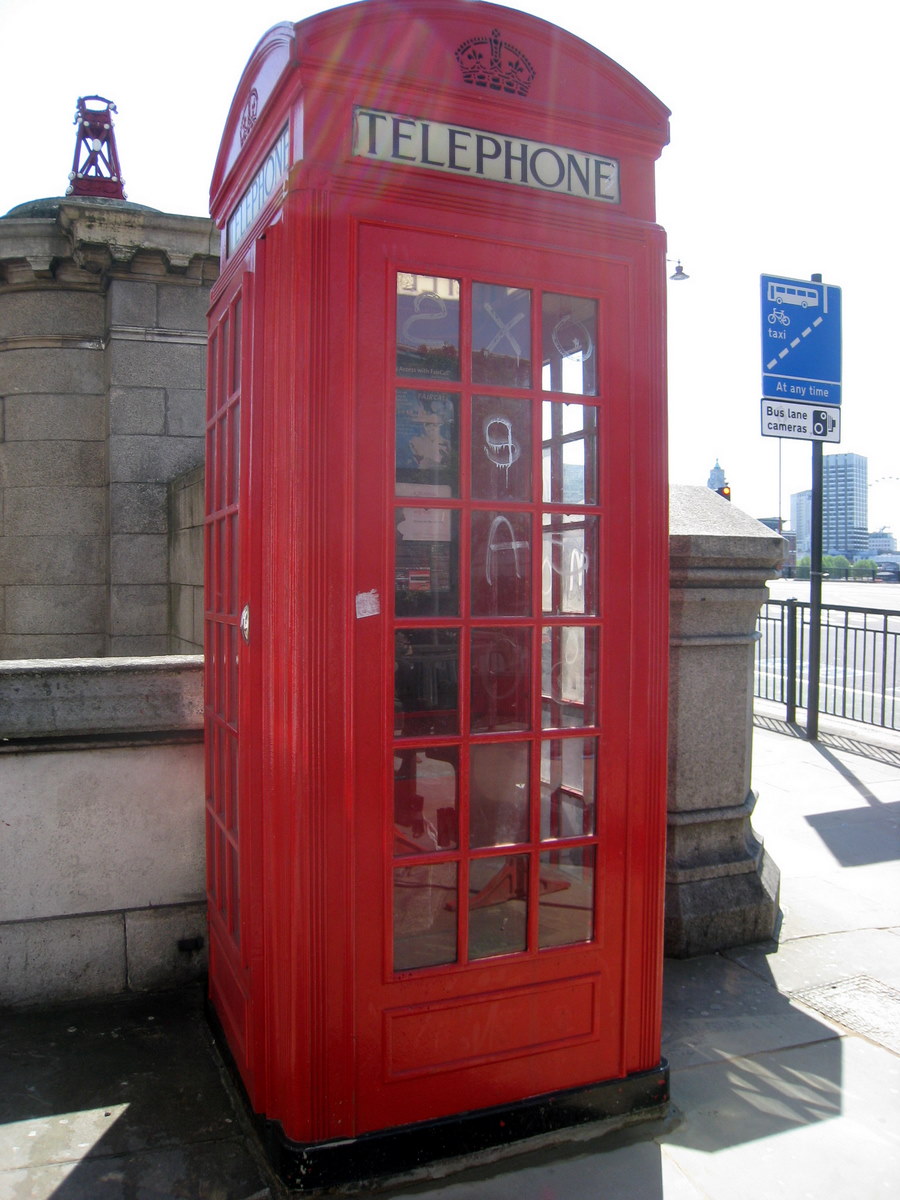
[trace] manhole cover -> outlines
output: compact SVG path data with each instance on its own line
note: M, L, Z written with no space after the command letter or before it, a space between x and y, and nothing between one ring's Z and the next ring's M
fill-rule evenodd
M793 998L851 1030L864 1036L895 1052L900 1054L900 991L867 976L859 976L793 993Z

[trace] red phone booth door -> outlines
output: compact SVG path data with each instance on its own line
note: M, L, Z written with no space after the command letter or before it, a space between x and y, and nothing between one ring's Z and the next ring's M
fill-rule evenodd
M364 228L361 233L360 358L357 452L356 730L359 753L357 797L357 1133L482 1108L653 1068L658 1059L636 1064L624 1024L628 727L631 689L639 682L641 646L629 583L634 452L628 371L628 266L624 263L405 231Z

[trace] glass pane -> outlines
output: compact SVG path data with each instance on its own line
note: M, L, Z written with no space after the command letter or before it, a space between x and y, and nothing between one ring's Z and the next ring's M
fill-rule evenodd
M242 299L238 297L233 308L233 329L232 358L231 391L234 392L240 388L242 337Z
M526 949L527 927L528 871L529 855L524 854L473 860L470 865L469 888L469 959L473 960L520 952Z
M475 511L472 515L471 554L471 600L473 616L526 616L531 614L531 518L528 513L516 512Z
M473 847L492 847L529 841L529 742L473 745L470 750L469 815L469 844Z
M226 675L226 708L225 719L232 727L237 728L239 695L239 645L240 633L237 625L226 626L224 631L227 645L227 659L223 666L223 671Z
M527 629L476 629L471 633L471 705L470 722L472 732L521 731L531 727L530 647L531 631Z
M397 857L445 849L456 849L458 841L458 747L430 747L415 749L396 749L394 753L394 853Z
M439 629L400 630L395 633L395 737L420 737L435 734L451 734L458 731L458 658L459 634L457 630Z
M553 626L542 629L542 727L547 728L575 728L595 725L597 721L597 689L599 632L596 627L566 626Z
M542 498L545 503L594 504L598 503L598 473L597 410L592 407L566 402L545 401L542 406Z
M541 840L590 836L595 832L596 814L595 794L597 738L557 738L541 741Z
M597 395L597 302L592 299L545 293L542 306L542 385L544 390L583 395Z
M543 518L542 592L542 610L550 614L582 614L593 615L598 612L598 539L599 519L594 516L583 516L578 514L544 513Z
M231 886L230 891L229 916L229 930L236 943L240 945L240 883L239 860L237 847L228 842L228 878Z
M437 391L398 389L396 397L396 494L408 496L453 497L458 496L459 456L458 403L455 395Z
M472 469L471 490L473 498L479 500L506 500L527 501L531 499L531 407L528 401L510 398L474 396L472 407Z
M226 824L230 832L237 838L239 831L239 806L237 802L238 770L238 738L230 733L227 735L228 761L223 770L226 796L225 801Z
M227 493L226 502L230 505L236 505L239 501L240 467L240 401L235 401L230 410L228 418L229 423L230 461L228 465L229 478L227 485Z
M459 280L400 272L397 276L397 374L409 377L454 380L459 380Z
M400 971L455 962L457 955L456 911L457 867L455 862L395 867L393 878L393 929L394 971Z
M219 408L222 409L226 406L229 394L228 381L228 353L230 342L229 332L230 328L229 319L227 315L221 323L222 329L222 336L219 346L218 381Z
M593 939L595 852L593 847L575 847L545 852L540 855L539 947L544 948L582 943Z
M458 615L459 609L458 566L459 555L458 513L447 509L402 507L396 510L395 571L395 612L398 617Z
M531 291L497 285L474 283L472 291L472 382L517 387L529 387L531 382Z

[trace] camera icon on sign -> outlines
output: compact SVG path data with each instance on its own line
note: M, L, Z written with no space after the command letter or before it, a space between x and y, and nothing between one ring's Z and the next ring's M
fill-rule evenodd
M824 437L835 428L836 421L824 410L812 410L812 423L814 435L818 437Z

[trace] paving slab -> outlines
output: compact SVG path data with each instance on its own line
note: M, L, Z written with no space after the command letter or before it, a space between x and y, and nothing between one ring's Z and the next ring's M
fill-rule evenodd
M706 1195L694 1185L671 1156L651 1139L634 1145L600 1151L596 1149L567 1159L559 1154L545 1160L538 1157L528 1165L505 1169L496 1173L474 1172L456 1181L389 1191L391 1200L544 1200L707 1200Z
M895 989L900 988L900 944L897 940L898 931L890 929L858 929L850 931L803 937L781 943L774 952L751 946L727 952L734 961L763 978L772 981L785 998L805 989L830 984L853 977L872 975Z
M267 1185L231 1093L215 1056L199 990L43 1011L6 1012L0 1022L0 1198L71 1200L167 1197L177 1200L233 1200L261 1193Z
M673 1070L786 1047L831 1039L834 1035L831 1027L790 1002L789 998L780 994L763 955L749 967L720 954L695 959L670 961L665 964L663 1028L663 1052Z
M677 1099L686 1116L683 1125L666 1140L666 1151L705 1196L734 1200L796 1200L855 1197L867 1200L896 1195L900 1163L900 1062L896 1055L857 1037L835 1039L678 1073Z

